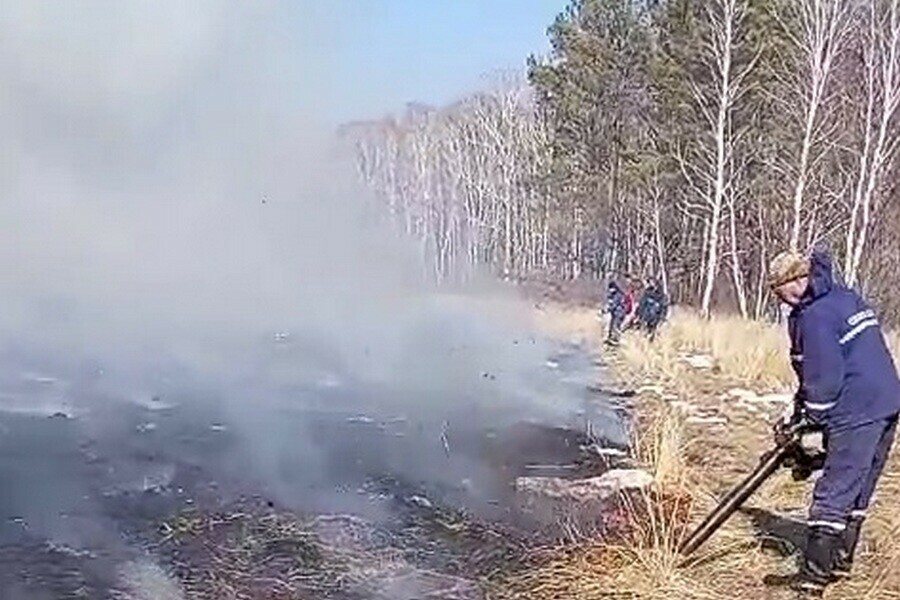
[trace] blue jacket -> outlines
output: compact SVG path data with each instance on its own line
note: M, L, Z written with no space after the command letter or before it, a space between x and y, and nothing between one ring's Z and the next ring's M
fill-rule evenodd
M876 314L856 292L833 281L830 257L824 251L816 251L811 258L810 288L800 304L793 309L788 320L791 343L792 364L800 382L798 397L809 418L829 431L836 431L886 418L900 412L900 384L894 362L885 341Z
M625 296L624 292L618 284L614 282L610 282L607 291L607 311L614 317L622 318L626 315Z
M638 313L645 322L655 324L661 322L666 316L668 305L667 299L660 286L653 286L645 290L641 297L638 307Z

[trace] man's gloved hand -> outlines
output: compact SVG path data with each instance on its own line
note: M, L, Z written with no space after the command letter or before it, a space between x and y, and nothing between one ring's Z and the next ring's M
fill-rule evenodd
M786 408L780 419L773 425L773 435L775 444L780 446L787 442L794 437L798 428L802 426L805 421L805 415L802 409L802 404L798 402L795 395L795 401L789 404Z
M822 429L815 425L807 418L799 391L794 397L794 401L787 406L781 417L774 425L774 442L780 446L795 441L796 445L795 451L785 462L784 466L790 469L794 480L801 481L808 479L814 472L821 469L824 463L826 443Z
M792 477L795 481L803 481L809 478L815 472L823 468L826 455L824 451L819 451L811 450L801 446L798 449L796 455L790 462Z

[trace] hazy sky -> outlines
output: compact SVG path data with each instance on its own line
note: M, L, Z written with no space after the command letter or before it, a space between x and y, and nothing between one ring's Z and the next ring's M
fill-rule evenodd
M298 23L309 20L311 11L320 11L317 22L330 22L334 35L320 36L324 43L313 50L323 53L338 75L327 110L329 118L344 120L377 116L395 110L409 100L438 104L449 102L479 87L485 76L498 69L522 68L528 54L549 50L545 31L566 4L567 0L332 0L321 3L328 8L297 7L291 19Z
M345 119L378 117L412 100L444 104L477 88L482 74L498 69L521 67L527 55L545 44L544 31L563 0L426 1L400 0L80 0L68 2L1 0L0 11L0 207L0 330L36 338L40 326L50 345L65 342L95 350L106 333L112 346L132 348L136 338L167 344L174 338L195 340L224 331L262 331L295 323L347 322L347 314L358 315L361 290L368 309L406 295L408 274L397 255L418 253L418 245L394 249L385 241L406 244L369 223L366 191L353 188L348 165L329 156L333 125ZM383 324L381 315L365 322Z

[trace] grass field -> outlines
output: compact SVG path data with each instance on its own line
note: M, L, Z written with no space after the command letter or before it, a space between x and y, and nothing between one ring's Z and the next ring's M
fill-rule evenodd
M771 424L783 410L795 382L788 361L786 333L779 326L726 317L704 320L690 312L676 311L653 343L639 334L626 334L621 347L610 353L601 348L604 329L593 310L546 305L538 316L541 326L555 335L586 342L605 355L618 382L638 390L635 450L646 468L655 474L655 488L649 495L654 508L635 512L635 534L613 544L598 541L567 549L520 582L522 598L590 600L605 598L675 599L793 598L786 588L765 585L765 576L793 573L796 565L796 544L804 539L804 519L812 482L794 482L787 471L777 474L715 535L684 565L674 550L685 534L739 478L750 470L771 442ZM900 599L900 469L896 450L878 490L866 524L852 579L829 587L826 599ZM892 350L899 347L896 336L888 336Z

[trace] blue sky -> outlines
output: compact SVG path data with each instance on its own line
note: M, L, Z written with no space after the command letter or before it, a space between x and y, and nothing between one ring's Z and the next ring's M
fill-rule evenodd
M408 100L436 104L450 102L481 86L491 71L522 68L528 54L547 52L546 29L564 8L568 0L331 0L311 9L308 5L295 16L318 23L316 50L328 63L329 117L338 121L378 117L401 108Z

